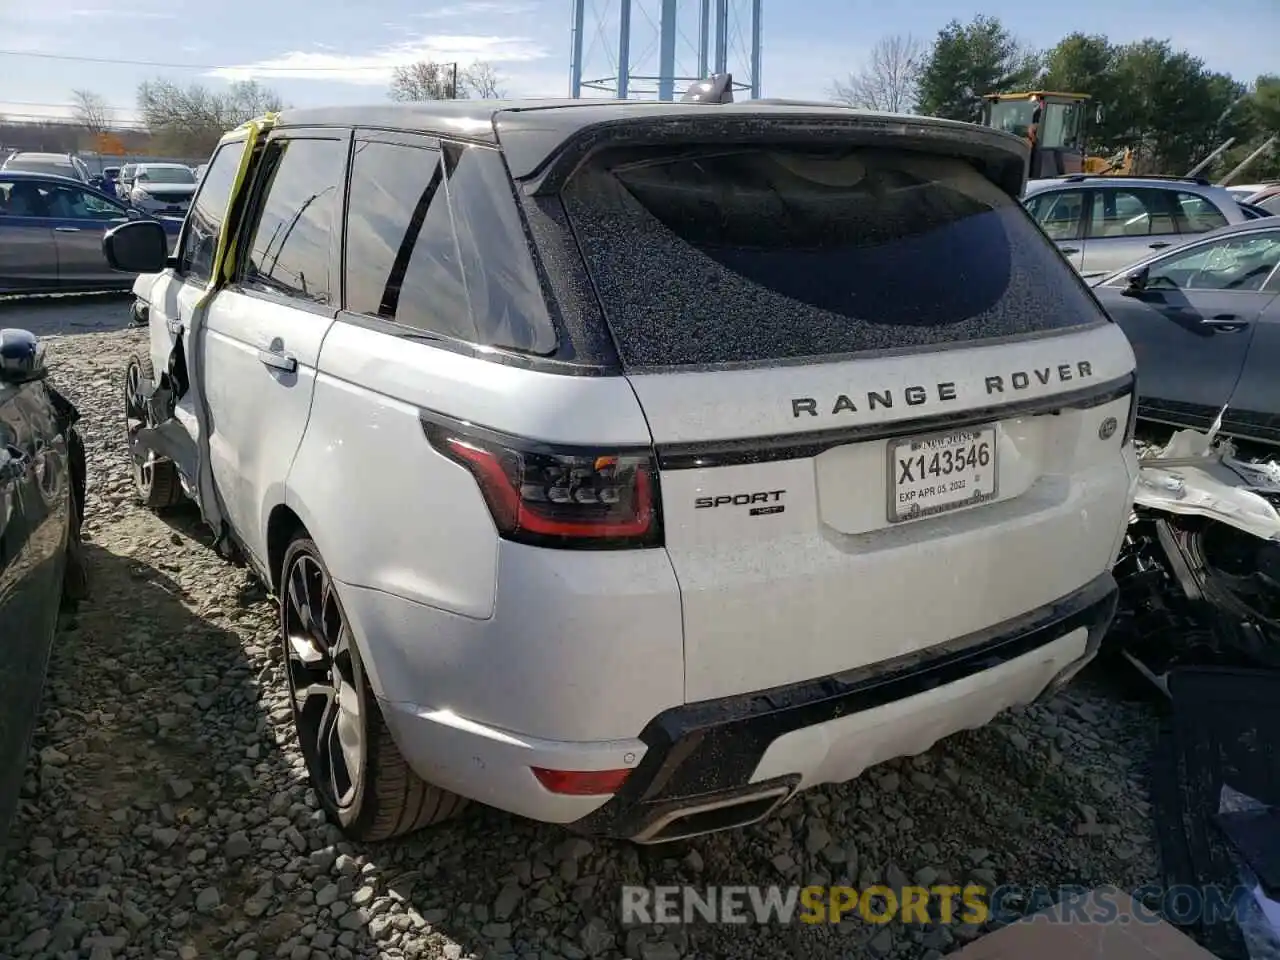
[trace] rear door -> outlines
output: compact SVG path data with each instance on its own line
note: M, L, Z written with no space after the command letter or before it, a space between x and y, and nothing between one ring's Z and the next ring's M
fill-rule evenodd
M725 147L677 154L616 154L580 168L561 193L625 368L648 421L658 453L666 546L682 592L687 700L705 700L820 677L906 655L1020 616L1069 595L1108 570L1130 505L1132 479L1116 425L1128 414L1132 354L1126 341L1016 202L964 161L885 150Z
M1087 278L1104 276L1120 270L1129 265L1148 258L1155 252L1179 244L1178 215L1173 192L1159 189L1106 187L1092 189L1088 192L1086 234L1088 244L1081 268L1082 275Z
M1084 191L1079 189L1045 191L1026 200L1026 208L1075 269L1081 269L1085 250L1084 227Z
M40 190L37 182L25 181L15 191L16 180L0 174L0 289L33 289L56 285L58 274L58 260L52 227L45 213L44 191Z
M1146 289L1129 292L1123 276L1096 290L1105 307L1130 339L1137 360L1142 416L1182 425L1207 428L1237 389L1259 316L1276 294L1263 286L1280 257L1279 230L1224 237L1173 252L1149 264Z
M266 517L263 502L286 477L307 422L321 344L339 309L341 215L350 135L332 130L323 133L279 132L270 137L255 177L235 281L215 294L204 322L204 390L213 427L209 439L210 464L228 517L246 547L266 564Z

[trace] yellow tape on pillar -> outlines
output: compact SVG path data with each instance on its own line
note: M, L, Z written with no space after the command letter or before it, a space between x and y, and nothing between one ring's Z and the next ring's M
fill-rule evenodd
M206 290L206 297L222 283L232 278L236 264L235 236L230 227L230 214L247 183L249 170L253 160L255 146L273 127L278 117L277 113L269 113L261 117L250 120L238 127L234 132L249 131L228 199L219 233L210 282Z

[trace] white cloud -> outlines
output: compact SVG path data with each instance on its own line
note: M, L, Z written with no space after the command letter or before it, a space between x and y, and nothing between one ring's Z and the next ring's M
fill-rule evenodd
M118 20L129 21L161 21L174 20L178 18L176 13L158 10L120 10L106 6L102 7L90 7L74 8L68 11L63 11L59 16L80 19L100 19L109 18L113 23Z
M394 68L420 61L467 64L480 61L496 64L535 62L550 55L544 45L529 38L469 35L423 37L364 54L338 54L323 52L293 51L252 63L229 66L210 71L207 75L233 81L257 78L267 80L288 78L343 82L384 87L389 81Z
M479 15L512 15L531 12L538 8L535 3L527 2L502 2L502 0L475 0L464 3L440 7L435 9L414 14L415 19L438 19L464 17Z
M12 19L25 23L64 23L68 18L79 21L90 20L102 20L108 22L176 20L179 14L163 7L117 5L89 0L89 2L78 4L69 10L55 5L28 4L23 6L20 14L12 15ZM11 14L0 14L0 20L10 20Z

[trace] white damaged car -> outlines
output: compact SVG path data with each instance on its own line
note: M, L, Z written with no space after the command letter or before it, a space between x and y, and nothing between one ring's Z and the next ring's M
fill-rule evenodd
M157 509L192 496L228 554L242 556L279 596L282 643L301 745L325 808L352 837L387 838L451 816L467 798L584 832L655 843L759 821L799 790L848 778L1057 689L1092 658L1115 609L1114 562L1135 492L1134 358L1126 338L1018 203L1027 160L1021 140L970 124L866 113L817 103L448 102L289 111L229 133L211 159L172 259L157 226L128 223L103 241L114 265L141 272L151 349L128 367L124 394L139 495Z

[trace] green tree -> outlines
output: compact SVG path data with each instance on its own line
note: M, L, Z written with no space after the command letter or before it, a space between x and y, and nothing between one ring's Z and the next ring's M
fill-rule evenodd
M1248 111L1238 109L1247 89L1227 75L1208 71L1201 60L1183 51L1175 51L1167 41L1147 39L1120 48L1115 63L1111 130L1140 150L1144 168L1181 175L1228 136L1247 135Z
M1119 99L1116 72L1119 49L1104 36L1074 33L1067 36L1044 55L1045 72L1040 84L1047 91L1087 94L1092 98L1089 111L1088 138L1091 150L1107 154L1124 148L1129 143L1131 118L1116 109ZM1101 108L1101 120L1096 117Z
M1257 78L1251 100L1252 111L1260 130L1268 134L1280 134L1280 75L1265 75Z
M1022 45L997 18L980 14L966 25L954 19L940 31L922 68L918 90L918 109L923 114L972 122L980 122L984 95L1030 88L1040 72L1040 55Z
M1238 123L1227 135L1237 136L1237 143L1218 160L1213 169L1214 176L1224 176L1232 171L1270 138L1280 134L1280 75L1265 75L1258 77L1251 92L1231 115ZM1273 143L1271 150L1257 157L1232 182L1241 183L1269 179L1280 178L1280 143Z

